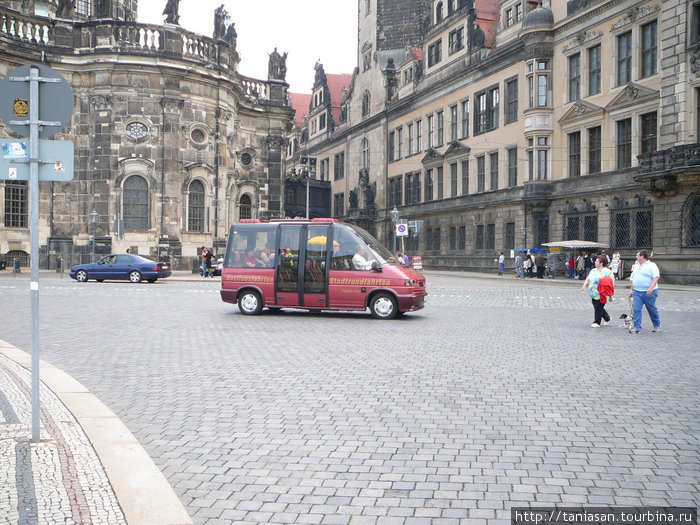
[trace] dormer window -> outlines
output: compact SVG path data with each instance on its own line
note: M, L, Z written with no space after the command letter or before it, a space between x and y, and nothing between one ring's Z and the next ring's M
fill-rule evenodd
M443 18L443 4L442 2L438 2L436 6L435 17L436 23L442 22Z

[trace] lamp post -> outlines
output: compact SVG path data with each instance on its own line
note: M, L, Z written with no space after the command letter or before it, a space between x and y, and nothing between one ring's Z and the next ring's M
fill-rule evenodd
M90 215L91 228L92 238L92 262L95 258L95 241L96 229L99 217L98 213L93 209Z
M394 225L393 240L393 253L396 254L397 243L396 232L396 226L398 222L400 217L400 213L396 206L390 211L390 217Z

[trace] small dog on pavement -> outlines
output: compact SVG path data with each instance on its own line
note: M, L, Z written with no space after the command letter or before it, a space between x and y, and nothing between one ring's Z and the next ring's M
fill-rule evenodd
M625 313L620 315L620 319L624 319L624 324L619 326L621 326L628 330L630 330L633 326L633 298L630 296L628 299L630 309L629 314Z

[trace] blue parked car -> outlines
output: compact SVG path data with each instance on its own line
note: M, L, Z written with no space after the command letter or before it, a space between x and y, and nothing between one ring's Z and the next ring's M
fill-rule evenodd
M101 282L105 280L127 280L137 284L143 280L153 283L159 278L165 278L171 276L171 270L169 265L147 259L138 255L128 254L110 254L93 263L81 264L72 267L69 273L70 277L80 282L85 282L91 279Z

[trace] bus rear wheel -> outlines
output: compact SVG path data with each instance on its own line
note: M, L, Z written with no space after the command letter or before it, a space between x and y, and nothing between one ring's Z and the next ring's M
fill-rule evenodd
M392 319L397 315L398 311L396 299L391 295L387 293L379 293L373 297L370 303L370 310L374 318L379 319Z
M258 292L251 290L247 290L239 295L238 302L239 310L246 315L256 315L260 313L262 309L262 301Z

